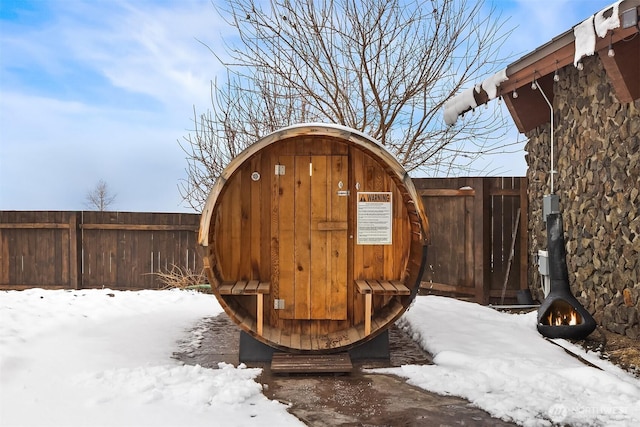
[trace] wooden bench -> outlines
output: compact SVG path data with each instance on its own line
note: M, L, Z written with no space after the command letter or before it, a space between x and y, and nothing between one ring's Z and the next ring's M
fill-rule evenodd
M258 335L263 335L264 295L270 293L270 282L261 282L257 280L251 280L247 281L223 282L218 289L220 295L256 295L257 314L256 312L257 331Z
M365 296L365 336L368 336L371 332L372 300L372 295L410 295L410 290L403 282L395 280L388 281L380 280L366 280L363 279L355 281L357 292Z

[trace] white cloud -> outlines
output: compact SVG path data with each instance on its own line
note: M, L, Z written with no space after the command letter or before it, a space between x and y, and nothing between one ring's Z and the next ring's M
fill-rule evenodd
M230 28L223 23L209 0L111 0L105 1L70 0L54 2L34 2L35 7L43 9L35 17L3 21L0 30L2 57L0 67L0 209L82 209L85 192L103 178L118 195L116 208L120 210L186 210L179 207L178 180L184 176L186 163L177 142L190 129L194 104L199 112L210 106L210 82L221 69L211 52L197 40L222 53L221 36L231 37ZM503 54L529 52L606 6L608 2L588 0L521 0L495 2L504 17L513 16L508 24L520 26L502 49ZM496 160L491 169L504 170Z
M86 192L101 178L118 194L115 207L120 210L144 210L173 211L182 210L177 185L187 167L178 142L191 126L194 104L200 112L210 105L210 81L220 69L210 52L196 38L205 41L218 38L221 29L218 16L210 1L112 2L73 1L57 3L50 19L37 25L23 26L9 23L11 29L1 33L3 55L0 106L0 209L82 209Z

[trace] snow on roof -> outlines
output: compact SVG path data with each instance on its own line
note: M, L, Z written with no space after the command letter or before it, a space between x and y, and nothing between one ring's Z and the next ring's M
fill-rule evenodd
M475 88L470 88L446 101L444 105L444 117L446 125L453 125L456 121L458 116L469 109L477 107L477 103L473 94Z
M595 20L594 24L596 33L600 38L604 38L607 34L609 30L612 30L620 27L619 10L619 5L624 0L620 0L608 7L603 9L595 15ZM611 8L614 8L610 17L604 18L604 13Z
M497 95L497 89L500 84L508 79L506 75L506 68L486 79L480 84L468 89L446 101L444 105L444 120L447 125L454 125L459 115L469 110L477 107L477 103L474 96L474 91L479 94L482 88L487 94L489 99L494 99Z
M506 68L486 79L482 83L482 89L484 89L488 96L489 100L496 98L497 94L497 90L501 83L509 79L506 74Z
M591 16L581 23L574 27L575 44L574 67L579 63L582 57L593 55L595 50L596 40L596 33L600 38L604 38L610 30L620 27L619 12L619 6L622 0L620 0L615 3L604 8L596 14ZM604 17L605 11L613 9L609 17Z
M582 57L595 54L596 34L601 38L605 38L609 31L620 27L619 6L623 0L619 0L604 8L577 25L573 29L575 40L574 67L578 65ZM499 85L508 79L505 69L486 79L480 84L448 99L444 105L444 120L447 125L453 125L457 120L458 116L469 110L478 107L474 96L474 92L479 93L482 88L488 95L488 100L494 99L497 95ZM605 17L605 13L611 10L610 16Z
M595 50L596 39L593 25L594 17L593 15L581 23L574 27L575 45L574 62L574 66L577 66L581 59L586 56L590 56L594 54Z

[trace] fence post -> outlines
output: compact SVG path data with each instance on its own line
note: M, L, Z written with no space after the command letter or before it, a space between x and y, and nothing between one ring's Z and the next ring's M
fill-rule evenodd
M521 291L528 289L528 266L529 262L528 225L528 177L521 177L519 180L521 219L520 226L520 286Z
M78 284L78 244L77 221L77 212L72 212L69 217L69 254L68 258L69 268L68 267L69 275L69 281L68 286L72 289L79 289Z
M489 180L482 178L473 178L473 187L475 191L474 204L474 234L473 238L474 256L474 276L475 296L476 302L485 305L489 303L490 287L490 238L491 220Z

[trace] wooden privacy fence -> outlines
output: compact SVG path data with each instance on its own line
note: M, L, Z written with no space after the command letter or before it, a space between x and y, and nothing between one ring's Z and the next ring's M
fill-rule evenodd
M431 239L422 286L423 291L471 299L483 304L502 301L503 293L505 301L514 302L517 296L517 292L528 288L527 279L528 258L527 254L528 218L527 180L523 177L493 177L489 178L436 178L414 179L414 183L422 199L430 223ZM513 240L514 228L516 232Z
M108 287L116 289L158 288L163 286L156 273L169 271L173 265L199 273L202 268L202 257L196 241L200 214L89 212L0 211L0 289L22 289L32 287L59 288L83 288ZM423 201L430 224L431 244L428 249L427 264L421 286L424 292L471 299L483 304L500 301L506 277L505 301L513 302L519 289L527 289L527 178L420 178L413 181ZM516 240L511 238L516 225Z
M32 287L77 289L107 287L115 289L154 289L164 286L156 273L166 272L175 266L183 270L202 271L202 258L196 243L200 216L196 214L101 212L90 211L0 211L0 289L23 289Z

